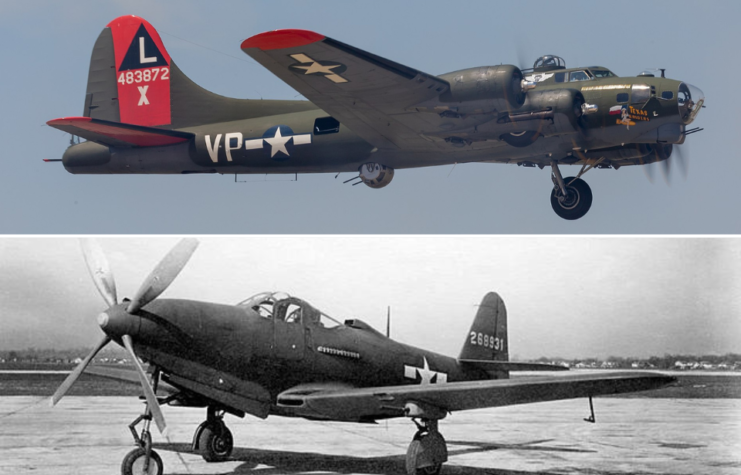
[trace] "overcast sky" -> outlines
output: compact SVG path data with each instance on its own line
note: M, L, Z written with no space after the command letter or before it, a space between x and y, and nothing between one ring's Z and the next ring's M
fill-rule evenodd
M481 299L487 291L498 291L507 305L511 357L532 358L543 356L581 357L642 356L684 353L695 354L741 352L741 238L661 238L388 236L368 237L267 236L263 237L203 237L196 254L162 298L185 298L233 304L263 290L282 290L303 298L336 319L361 318L380 330L385 328L386 307L392 306L392 336L401 341L456 357ZM0 238L0 349L92 346L102 334L94 319L106 307L88 275L77 238ZM174 237L99 238L116 278L119 298L131 297L154 266L179 239Z
M736 91L741 68L734 49L741 41L737 20L741 13L741 1L512 2L431 0L403 2L291 1L116 1L80 0L72 1L0 1L0 60L3 67L0 124L2 172L0 178L0 233L584 233L740 233L738 182L741 168L736 145L741 97ZM393 183L381 190L341 184L350 174L299 175L299 182L263 182L264 176L248 177L253 183L234 183L234 176L72 176L57 163L44 164L41 158L61 158L70 136L44 125L49 119L82 114L91 49L106 23L125 13L147 18L160 32L166 47L179 67L201 86L220 94L239 98L296 99L298 94L239 50L242 39L276 28L307 28L429 73L438 74L469 67L518 62L518 47L528 67L543 53L563 56L568 66L603 64L619 75L632 76L647 68L667 68L667 76L691 83L705 91L707 105L694 125L707 129L689 137L684 147L690 159L688 180L678 177L669 188L657 172L652 185L640 167L593 171L584 176L595 194L590 214L574 223L561 220L551 210L549 170L527 169L510 165L474 164L397 171ZM564 173L576 174L576 167L566 167Z

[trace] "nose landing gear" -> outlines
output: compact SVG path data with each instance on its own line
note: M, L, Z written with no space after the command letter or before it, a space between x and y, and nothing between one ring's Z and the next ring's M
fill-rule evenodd
M124 458L121 465L121 475L162 475L163 471L163 463L160 457L152 448L152 439L150 429L152 418L152 413L147 402L144 413L138 417L128 426L134 439L137 448L128 453ZM156 369L152 375L152 385L155 392L159 379L159 371ZM137 432L136 427L142 421L144 422L140 436Z

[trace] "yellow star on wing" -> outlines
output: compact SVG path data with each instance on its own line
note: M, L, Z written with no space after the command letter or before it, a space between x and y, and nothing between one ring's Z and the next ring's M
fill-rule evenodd
M314 61L310 66L302 66L296 65L294 68L306 70L305 75L318 73L333 74L333 69L341 66L339 64L335 65L323 66L318 62Z

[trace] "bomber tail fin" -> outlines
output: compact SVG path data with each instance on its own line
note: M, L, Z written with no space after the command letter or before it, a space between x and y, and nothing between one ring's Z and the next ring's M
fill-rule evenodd
M150 23L140 17L130 15L117 18L109 23L99 36L94 46L91 58L83 117L149 127L178 128L314 109L314 105L306 101L273 101L234 99L212 93L195 84L172 61L158 33Z

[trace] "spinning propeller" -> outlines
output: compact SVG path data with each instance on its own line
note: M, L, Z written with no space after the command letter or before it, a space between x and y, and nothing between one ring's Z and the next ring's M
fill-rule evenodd
M174 280L189 260L198 245L198 240L191 238L187 238L180 241L159 263L144 281L133 298L124 309L127 314L136 316L140 309L157 298ZM111 310L118 304L115 282L107 260L102 250L96 242L91 240L83 240L82 249L89 272L99 292ZM119 337L134 363L149 409L160 432L164 432L166 424L153 388L135 353L132 337L126 333ZM51 398L51 406L55 405L76 381L98 352L111 341L112 337L106 334L91 352L69 375ZM109 316L106 311L98 317L99 324L105 329Z
M661 171L667 185L671 185L671 171L675 163L686 182L688 170L688 160L683 147L679 145L667 144L651 144L649 154L640 160L642 165L647 165L642 167L649 181L653 184L654 178L654 172L652 164L656 162L660 162Z

